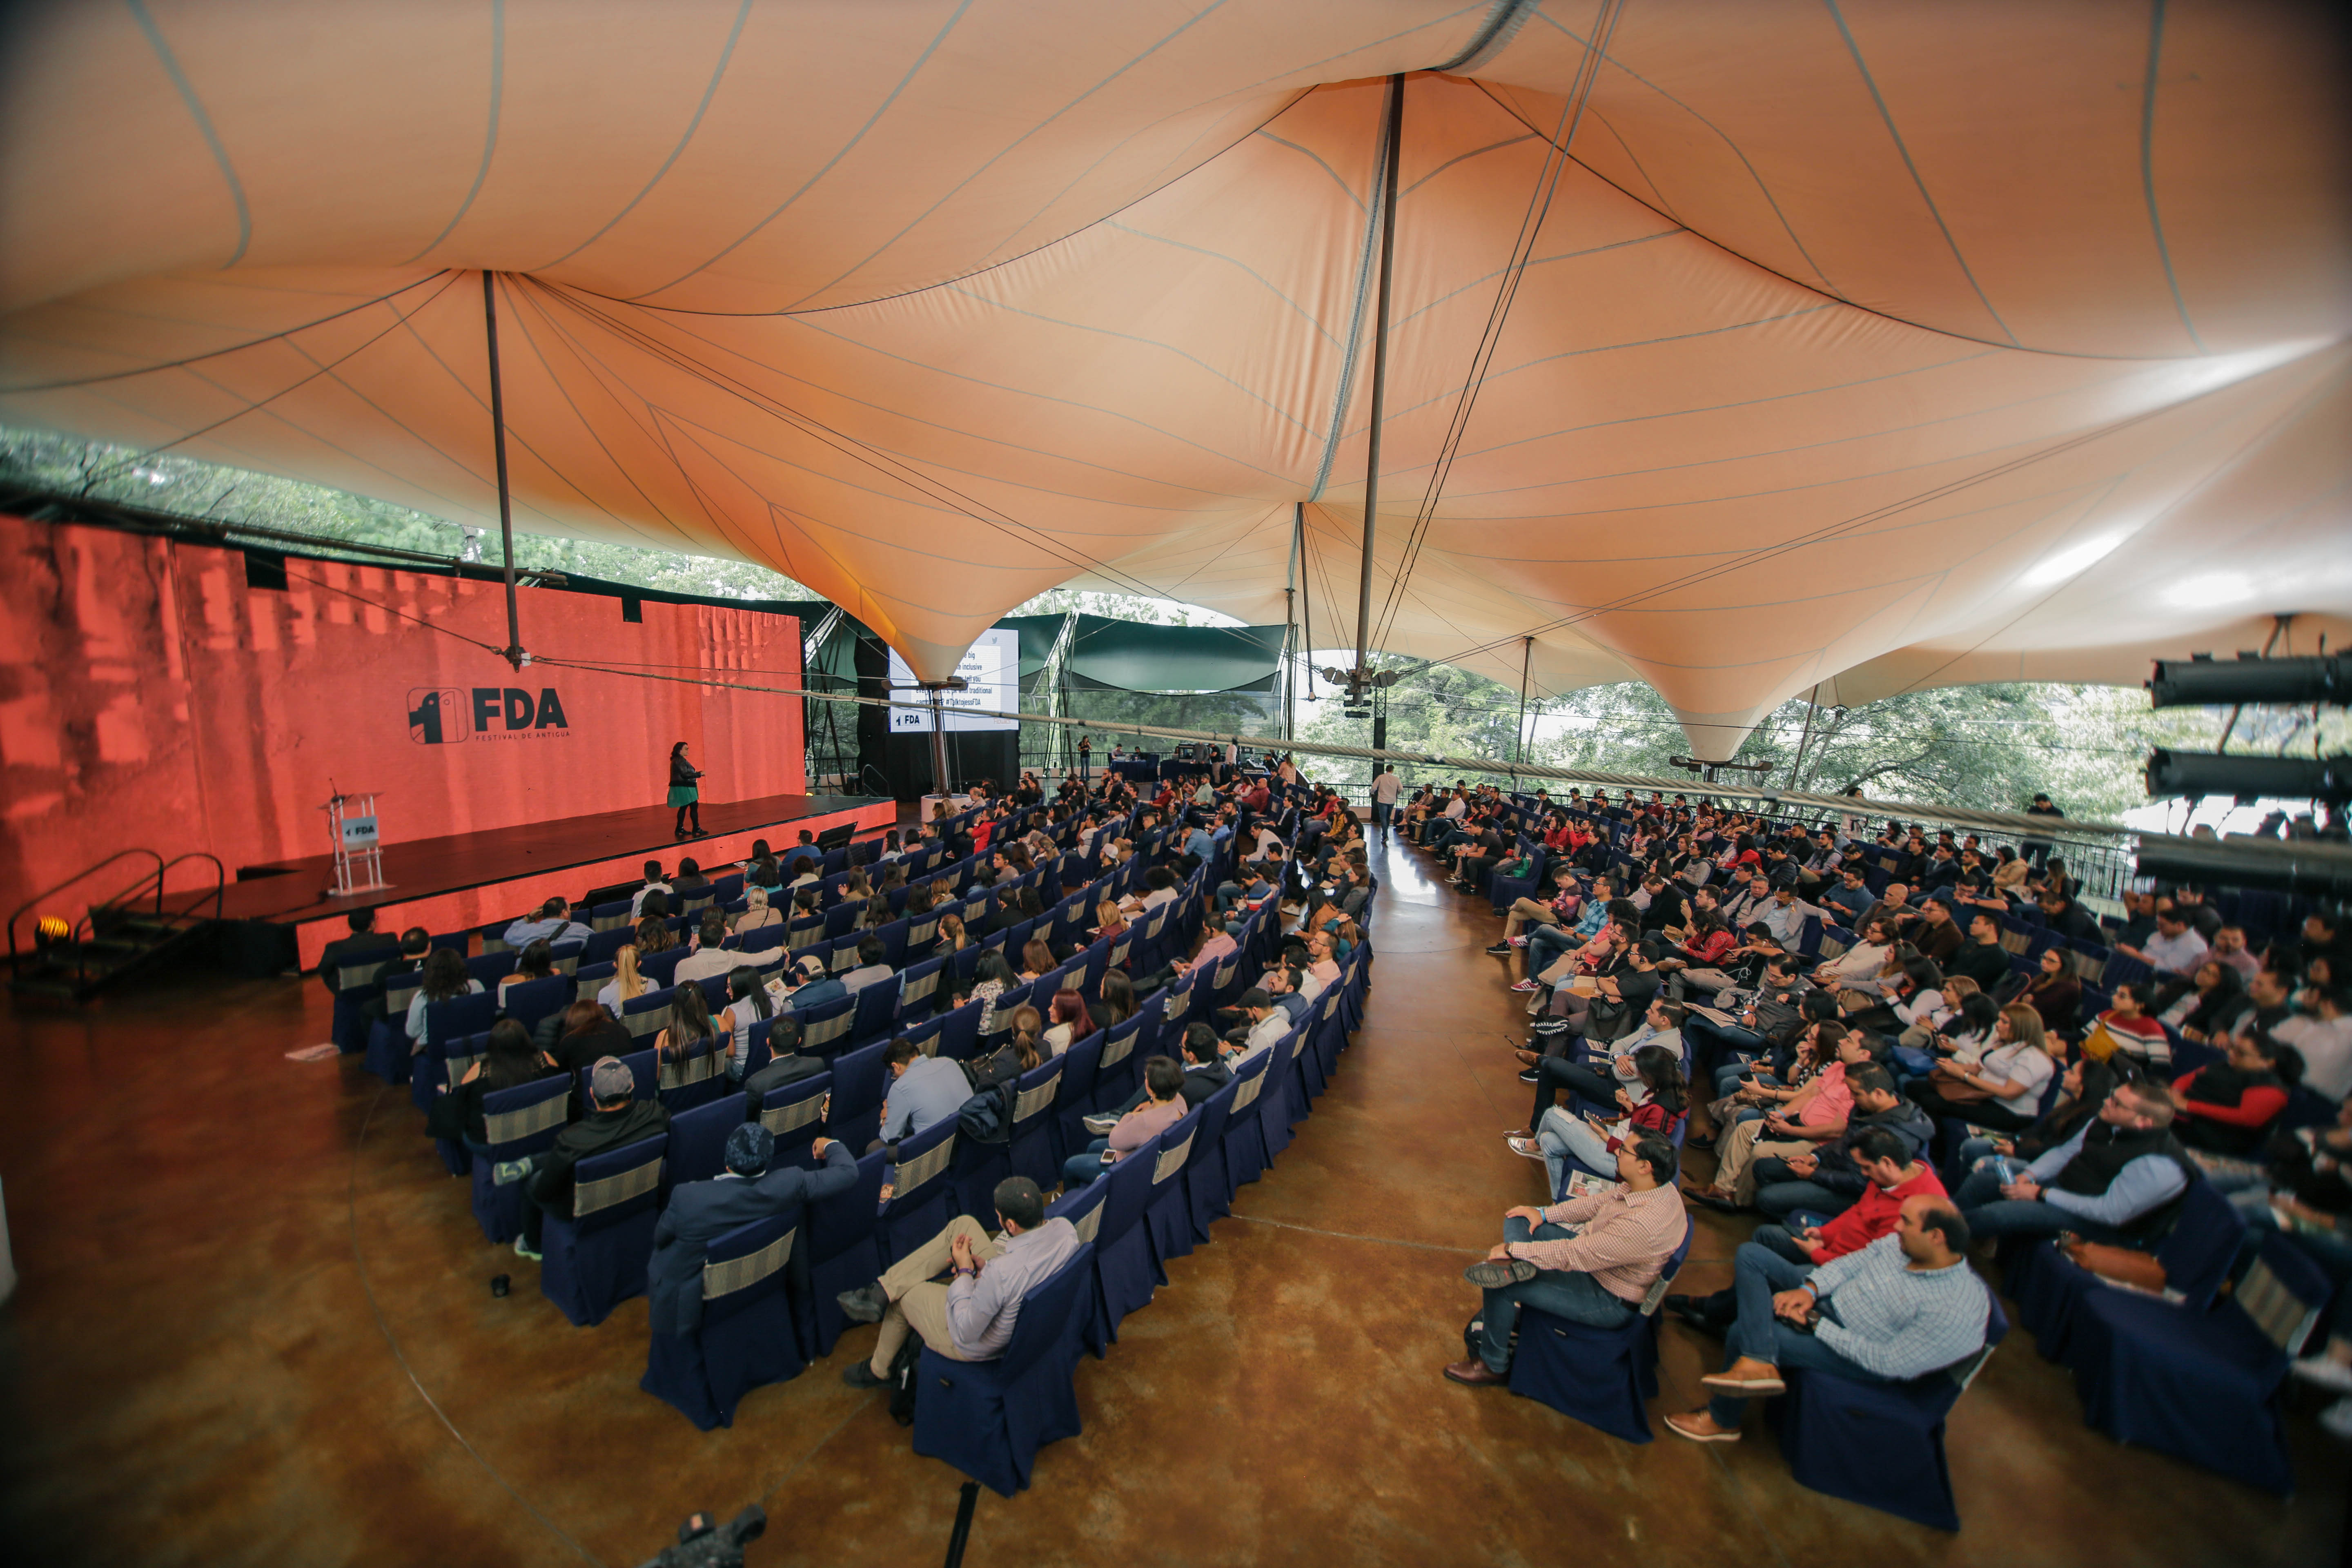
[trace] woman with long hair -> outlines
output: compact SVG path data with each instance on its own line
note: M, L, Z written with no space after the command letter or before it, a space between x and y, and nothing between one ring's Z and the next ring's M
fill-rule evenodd
M504 1007L508 992L513 986L551 977L555 973L551 943L544 937L535 939L524 946L518 954L516 972L502 978L499 984L498 999L499 1006Z
M1024 982L1036 980L1055 968L1055 960L1050 947L1043 939L1032 938L1022 949L1018 978Z
M673 1023L660 1032L655 1044L658 1061L679 1061L701 1049L710 1048L716 1045L720 1032L709 1011L707 998L698 982L675 987L671 1006Z
M428 1119L428 1131L437 1136L460 1137L471 1148L480 1152L488 1146L483 1098L489 1093L525 1085L559 1073L563 1070L534 1044L520 1022L503 1018L490 1027L484 1057L470 1066L455 1089L436 1101Z
M933 956L959 952L973 943L960 913L951 910L940 915L937 929L937 943L933 952Z
M772 1001L755 966L739 965L728 973L729 1005L715 1022L730 1042L727 1074L730 1083L740 1083L746 1074L752 1027L772 1016Z
M635 943L640 960L672 949L679 945L679 940L664 918L648 916L637 922Z
M2045 950L2039 960L2037 971L2018 1000L2036 1013L2045 1032L2071 1028L2079 1018L2082 992L2081 981L2073 973L2061 949L2054 947Z
M889 923L895 918L886 895L875 894L867 900L856 921L856 929L862 931L876 930Z
M1124 972L1115 968L1106 971L1098 988L1097 1000L1088 1009L1097 1027L1108 1028L1126 1022L1134 1016L1139 1006L1132 979Z
M2030 1005L2016 1003L2003 1009L1995 1026L1995 1046L1976 1061L1963 1055L1938 1060L1929 1078L1912 1081L1904 1091L1933 1120L1952 1117L2001 1132L2030 1128L2041 1113L2041 1096L2059 1069L2053 1056L2064 1048L2047 1037L2039 1016Z
M1097 901L1095 911L1097 923L1091 933L1097 938L1116 937L1125 932L1129 928L1117 902L1108 898Z
M1660 1046L1645 1046L1633 1052L1634 1081L1616 1090L1622 1121L1606 1122L1555 1106L1545 1114L1533 1139L1513 1136L1507 1141L1514 1152L1545 1162L1551 1190L1557 1193L1565 1163L1571 1159L1597 1174L1612 1171L1618 1144L1646 1131L1670 1141L1688 1113L1688 1087L1678 1051Z
M983 1037L993 1032L998 1026L995 1006L996 998L1019 983L1002 952L992 949L983 952L977 962L971 999L982 1005L979 1031ZM948 917L942 917L943 927Z
M648 987L639 970L639 949L634 945L624 945L615 952L615 977L600 989L597 1001L616 1017L619 1014L623 1004L645 994Z
M698 780L703 774L687 759L688 742L679 741L674 744L668 758L669 785L667 804L677 811L676 839L706 837L699 821ZM692 821L691 831L688 826L689 816Z
M1043 1037L1045 1045L1055 1056L1064 1053L1074 1044L1090 1035L1095 1026L1084 998L1075 986L1066 984L1051 998L1049 1022Z
M412 1054L423 1051L426 1033L425 1010L431 1004L484 992L480 982L472 979L463 956L454 949L436 948L429 954L423 968L420 987L410 1004L404 1030L412 1043Z

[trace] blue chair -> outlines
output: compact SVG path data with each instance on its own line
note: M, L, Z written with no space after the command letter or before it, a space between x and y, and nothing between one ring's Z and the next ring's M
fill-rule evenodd
M801 1215L791 1212L737 1227L709 1242L703 1268L701 1322L696 1331L680 1334L653 1332L641 1388L673 1404L702 1431L730 1425L740 1398L753 1387L792 1379L807 1364L789 1300L787 1266L798 1235Z
M994 1227L993 1191L999 1183L1013 1174L1028 1175L1049 1192L1060 1180L1055 1109L1068 1058L1052 1056L1016 1079L1012 1123L1003 1141L984 1142L971 1137L959 1138L953 1176L956 1211Z
M1081 1423L1073 1381L1084 1312L1084 1298L1093 1280L1092 1248L1083 1246L1024 1299L1011 1341L1000 1358L970 1363L950 1359L926 1346L920 1358L912 1448L918 1454L939 1458L1008 1498L1029 1484L1036 1450L1048 1442L1080 1435Z
M984 1004L972 1000L947 1012L940 1016L937 1047L933 1054L968 1062L979 1053L981 1016Z
M1191 1209L1183 1173L1191 1161L1206 1107L1205 1103L1186 1112L1160 1134L1160 1152L1155 1157L1153 1188L1146 1210L1146 1229L1151 1244L1152 1263L1160 1284L1167 1283L1166 1263L1189 1254L1193 1246Z
M902 1018L911 1020L927 1016L935 1005L934 1000L946 962L945 958L933 958L912 963L902 970L900 977L899 1010Z
M1108 1031L1097 1029L1073 1044L1060 1058L1064 1065L1051 1121L1051 1159L1055 1169L1071 1153L1086 1148L1089 1141L1082 1119L1092 1111L1100 1060L1108 1039ZM1055 1179L1041 1179L1041 1186L1050 1190Z
M617 1058L630 1071L634 1085L633 1100L641 1101L654 1097L657 1079L656 1053L652 1047ZM592 1067L583 1067L577 1073L583 1106L592 1103Z
M807 1166L811 1163L808 1152L823 1131L822 1110L834 1083L832 1074L821 1072L790 1084L764 1091L756 1117L776 1139L772 1166L792 1163Z
M419 1072L412 1082L430 1085L433 1098L456 1088L468 1070L484 1058L488 1048L488 1033L482 1033L447 1039L436 1049L428 1050L426 1056L434 1069L430 1075ZM452 1139L436 1139L436 1150L451 1175L467 1175L472 1164L472 1154L467 1144Z
M2293 1491L2294 1473L2283 1429L2281 1391L2291 1361L2308 1337L2331 1293L2331 1282L2320 1268L2285 1238L2271 1233L2231 1296L2207 1313L2186 1313L2163 1301L2119 1290L2093 1291L2084 1300L2070 1349L2086 1422L2120 1442L2149 1447L2284 1497Z
M1243 1185L1257 1180L1268 1166L1258 1103L1272 1058L1269 1052L1246 1059L1231 1085L1235 1092L1229 1111L1222 1148L1225 1164L1228 1198Z
M619 1021L638 1047L652 1047L660 1033L671 1024L672 988L664 987L649 990L621 1004Z
M639 972L649 986L667 991L674 984L675 971L688 954L688 950L681 945L658 953L640 954Z
M1117 1108L1133 1093L1140 1060L1138 1048L1145 1041L1145 1031L1155 1025L1161 1013L1156 999L1128 1020L1106 1031L1091 1088L1087 1111L1107 1111ZM1067 1144L1073 1150L1084 1148L1083 1141Z
M383 994L378 979L390 958L338 966L330 1037L343 1054L355 1054L368 1048L373 1002Z
M1256 1107L1259 1112L1261 1149L1265 1165L1269 1167L1288 1146L1291 1138L1290 1128L1296 1119L1292 1113L1290 1089L1294 1076L1290 1064L1301 1037L1295 1028L1274 1042L1265 1072L1264 1089L1257 1098Z
M831 1058L849 1050L858 999L854 994L805 1009L793 1009L802 1027L801 1053Z
M671 1186L714 1178L723 1172L725 1146L730 1135L746 1120L747 1096L740 1092L673 1114L669 1125L670 1144L668 1175Z
M1213 1219L1229 1213L1232 1190L1223 1147L1232 1106L1238 1093L1238 1083L1230 1081L1209 1097L1198 1109L1200 1120L1182 1178L1192 1243L1204 1245L1212 1239L1211 1229Z
M1106 1340L1116 1342L1118 1325L1128 1314L1150 1301L1158 1282L1145 1213L1153 1194L1153 1179L1162 1140L1157 1136L1118 1161L1090 1185L1106 1189L1095 1241L1097 1275L1100 1286L1101 1333Z
M892 1197L881 1211L879 1226L885 1267L925 1245L949 1222L954 1212L953 1163L959 1131L958 1121L950 1116L897 1143Z
M1518 1343L1510 1372L1510 1390L1628 1442L1643 1445L1653 1440L1643 1399L1654 1392L1655 1310L1690 1251L1696 1226L1686 1218L1685 1234L1647 1296L1636 1319L1621 1329L1606 1330L1578 1323L1530 1307L1521 1309L1517 1322Z
M1110 1191L1107 1180L1100 1180L1072 1189L1048 1205L1045 1217L1068 1219L1083 1243L1095 1244L1103 1216L1103 1205ZM1099 1358L1105 1352L1099 1258L1097 1254L1089 1263L1090 1279L1083 1304L1079 1337L1084 1348Z
M887 1040L900 1008L900 979L895 975L866 986L855 993L856 1000L848 1037L856 1045L868 1044L877 1039Z
M472 1152L472 1211L488 1241L500 1245L511 1242L520 1231L524 1203L528 1202L524 1181L500 1184L495 1181L494 1166L548 1150L569 1120L571 1079L565 1073L484 1095L483 1105L488 1145Z
M884 1059L889 1042L885 1042L844 1053L833 1059L830 1074L832 1104L825 1119L825 1135L847 1143L853 1151L863 1150L879 1136L883 1104L890 1079Z
M803 1353L813 1358L829 1354L847 1323L835 1300L839 1293L874 1284L882 1271L877 1215L887 1156L879 1149L857 1160L857 1180L846 1190L808 1205L804 1231L809 1266L809 1311L803 1322Z
M2168 1294L2177 1293L2176 1310L2198 1314L2207 1311L2237 1260L2247 1226L2236 1206L2200 1175L2184 1192L2173 1228L2152 1251L2163 1266ZM2038 1351L2046 1359L2065 1363L2084 1298L2103 1288L2096 1276L2069 1261L2048 1238L2039 1238L2021 1247L2014 1237L2007 1249L2015 1254L2004 1281L2008 1294L2018 1305L2020 1324L2034 1334Z
M667 1134L658 1135L583 1158L574 1167L575 1183L572 1215L547 1214L542 1224L541 1290L577 1327L601 1322L619 1302L645 1292L668 1143Z
M1945 1434L1947 1415L2008 1331L2010 1322L1990 1290L1984 1346L1950 1367L1901 1384L1867 1385L1824 1372L1790 1369L1783 1395L1768 1403L1767 1412L1793 1479L1810 1489L1866 1505L1930 1527L1957 1531L1960 1524L1946 1458Z
M514 950L506 947L500 939L485 932L485 952L467 958L466 963L469 978L479 984L495 998L499 982L516 971Z
M555 974L544 979L522 983L508 987L503 1004L505 1016L522 1025L526 1031L533 1031L547 1015L562 1011L575 1000L577 983L571 974Z
M673 1115L708 1104L725 1094L727 1087L724 1067L726 1053L732 1044L724 1033L718 1037L689 1042L680 1055L663 1061L656 1057L656 1095Z

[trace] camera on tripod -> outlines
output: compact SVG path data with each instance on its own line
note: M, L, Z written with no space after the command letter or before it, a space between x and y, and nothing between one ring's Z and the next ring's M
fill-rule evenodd
M667 1548L640 1568L744 1568L744 1545L762 1533L767 1518L760 1505L748 1505L733 1521L719 1525L709 1515L697 1512L679 1525L677 1544Z

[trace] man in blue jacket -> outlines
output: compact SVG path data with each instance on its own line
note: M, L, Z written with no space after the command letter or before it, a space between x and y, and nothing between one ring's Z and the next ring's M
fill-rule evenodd
M742 1226L795 1210L852 1186L857 1173L852 1152L836 1141L818 1138L811 1149L822 1163L814 1172L791 1166L771 1171L775 1139L765 1127L751 1121L733 1129L725 1149L725 1172L715 1179L682 1184L674 1190L657 1225L648 1271L649 1305L653 1332L680 1334L695 1331L700 1323L704 1262L709 1242Z

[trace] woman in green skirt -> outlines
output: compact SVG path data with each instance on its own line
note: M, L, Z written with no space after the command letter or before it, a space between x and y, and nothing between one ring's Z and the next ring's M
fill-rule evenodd
M682 839L706 836L699 823L698 781L702 773L687 760L688 742L680 741L674 745L669 757L669 787L667 804L677 810L676 838Z

